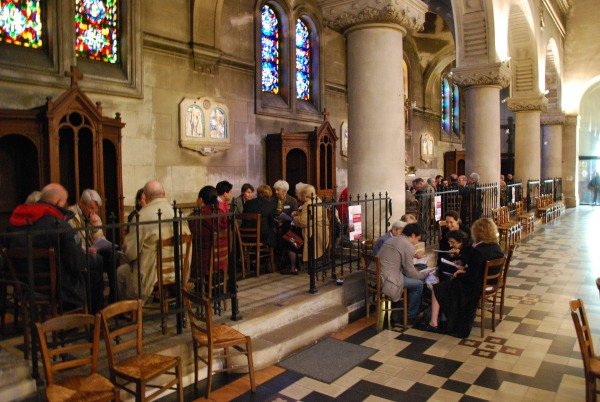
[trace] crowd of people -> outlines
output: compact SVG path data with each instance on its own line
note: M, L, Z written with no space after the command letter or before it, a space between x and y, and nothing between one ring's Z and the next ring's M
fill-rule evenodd
M24 204L17 206L10 217L8 232L15 233L19 231L56 228L61 232L59 237L48 234L34 237L33 248L54 248L60 251L62 282L60 298L66 311L86 305L88 293L91 312L99 311L104 305L122 299L140 298L145 302L151 299L156 284L157 242L173 236L173 227L168 221L174 218L174 211L162 184L156 180L150 180L136 193L134 210L127 217L127 232L120 245L114 245L105 238L99 213L102 203L100 195L94 189L85 189L75 205L67 206L68 194L66 189L58 183L52 183L31 194ZM255 187L248 183L242 185L240 195L234 198L233 184L223 180L214 186L205 186L199 190L195 211L181 224L181 234L192 234L194 241L190 271L183 283L206 277L210 268L222 277L229 268L232 243L228 234L233 224L231 217L243 213L251 213L260 215L260 242L275 249L278 270L282 274L298 274L302 263L309 259L308 240L300 250L285 242L284 235L290 230L303 239L314 238L313 258L321 257L329 242L329 220L322 208L315 208L314 224L309 228L307 205L321 202L313 185L299 182L295 188L295 197L289 195L289 183L280 179L272 187L265 184ZM11 236L6 241L5 247L27 247L25 236ZM255 225L257 221L245 219L235 223L245 227ZM108 297L104 297L104 273L108 280ZM163 224L156 223L159 211ZM213 255L214 250L219 250L219 255ZM27 261L21 261L25 270ZM87 270L89 282L85 276Z

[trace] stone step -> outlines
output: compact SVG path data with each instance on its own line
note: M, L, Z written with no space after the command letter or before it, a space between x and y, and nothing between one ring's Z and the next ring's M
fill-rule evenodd
M0 348L0 401L20 401L36 397L37 393L37 388L35 380L31 378L29 362L21 358L16 357L4 350Z

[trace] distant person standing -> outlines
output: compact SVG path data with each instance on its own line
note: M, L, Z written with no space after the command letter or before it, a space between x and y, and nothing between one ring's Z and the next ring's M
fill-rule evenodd
M600 187L600 176L598 172L595 172L594 175L588 185L588 188L591 190L592 194L592 199L591 203L592 205L596 205L597 198Z

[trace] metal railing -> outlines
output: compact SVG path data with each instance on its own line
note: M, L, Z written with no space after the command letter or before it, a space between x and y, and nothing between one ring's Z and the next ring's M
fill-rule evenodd
M308 215L307 228L303 231L309 238L304 238L307 256L307 267L310 278L309 293L317 293L316 282L319 276L322 281L329 276L334 280L343 275L347 269L351 273L356 266L363 241L372 241L376 240L385 233L390 225L389 221L392 213L392 202L387 193L349 197L348 201L337 201L333 199L313 200L306 204Z

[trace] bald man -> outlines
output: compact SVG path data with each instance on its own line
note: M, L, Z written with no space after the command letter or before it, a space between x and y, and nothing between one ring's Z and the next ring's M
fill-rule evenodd
M86 261L79 237L67 222L72 217L72 213L64 208L68 198L68 194L64 187L57 183L50 183L42 189L39 202L32 204L23 204L16 207L9 220L10 225L8 229L11 232L21 232L27 229L33 232L37 230L57 230L57 235L33 235L33 248L53 248L59 251L61 261L61 300L65 311L83 307L86 302L86 291L83 271ZM92 304L89 309L94 313L104 306L102 275L96 271L90 268L90 288ZM27 248L27 238L23 236L17 236L9 239L9 247ZM34 270L39 271L47 270L47 264L40 260L34 260ZM27 270L27 261L18 261L19 269Z
M159 239L159 225L155 223L149 224L144 222L154 221L158 220L158 211L161 211L161 220L169 221L161 225L161 235L163 240L173 236L173 226L170 221L174 216L173 206L167 200L165 191L161 183L156 180L151 180L144 185L144 195L147 203L139 212L139 226L132 226L123 243L124 258L129 262L118 267L117 273L118 299L132 299L139 298L146 302L151 296L154 286L157 282L156 261L157 257L156 246ZM186 223L182 228L182 234L191 234ZM142 288L138 290L138 263ZM137 239L139 235L140 255L137 251Z

